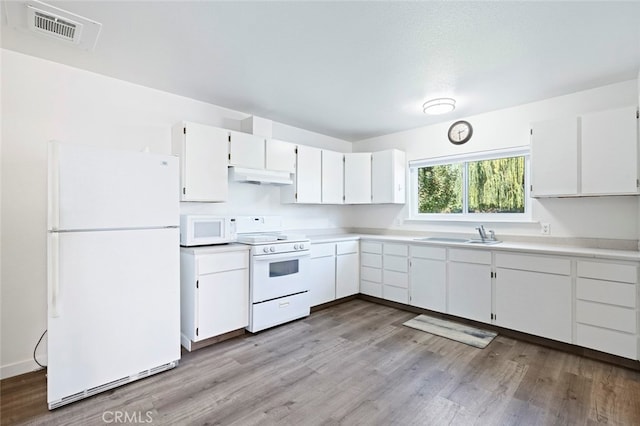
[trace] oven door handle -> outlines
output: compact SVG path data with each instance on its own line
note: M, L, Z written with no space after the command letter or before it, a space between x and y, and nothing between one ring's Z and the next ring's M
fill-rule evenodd
M299 259L310 256L310 251L305 251L307 252L279 253L272 254L256 255L252 256L253 261L261 261L259 262L265 261L284 260L288 259L292 260Z

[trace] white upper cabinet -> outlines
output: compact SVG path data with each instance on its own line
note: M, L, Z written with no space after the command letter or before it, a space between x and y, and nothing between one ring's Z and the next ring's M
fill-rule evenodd
M228 165L247 168L260 169L265 169L265 137L257 136L251 134L233 131L229 131L229 154Z
M296 152L295 154L296 145L292 143L287 142L274 139L268 139L266 142L266 169L269 170L282 171L290 173L295 173L296 163Z
M405 204L405 153L396 149L391 149L372 153L372 203L379 204L385 203L390 204Z
M281 188L281 202L286 203L311 203L309 204L321 203L321 164L322 160L321 153L321 149L307 146L299 145L296 150L296 170L294 184L286 186Z
M228 131L223 129L190 122L182 122L174 125L172 131L172 153L180 158L181 192L181 201L221 202L227 200L228 190L227 159Z
M532 124L531 129L531 196L536 197L543 197L567 195L578 195L578 146L579 118L572 117L570 118L546 121Z
M579 117L535 123L531 127L531 165L532 197L619 195L638 194L638 127L637 108L634 106L585 114Z
M372 153L345 153L344 158L344 204L369 204L372 200L372 182L371 178L372 166Z
M322 167L321 178L322 204L342 204L344 196L344 154L338 152L326 150L322 150Z
M638 194L638 137L637 110L635 106L582 115L582 142L581 149L582 171L581 175L582 191L583 195L626 194Z

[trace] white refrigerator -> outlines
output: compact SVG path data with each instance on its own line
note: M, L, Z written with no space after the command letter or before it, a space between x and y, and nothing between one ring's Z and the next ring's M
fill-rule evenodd
M48 253L48 346L47 391L49 410L54 408L174 367L180 358L179 227L179 182L178 159L172 156L138 152L114 151L79 145L51 142L49 146Z

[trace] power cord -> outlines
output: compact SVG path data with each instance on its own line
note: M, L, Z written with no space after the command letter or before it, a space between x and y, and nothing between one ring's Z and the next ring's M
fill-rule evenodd
M36 364L40 366L42 368L46 368L47 366L40 363L36 358L36 351L43 338L47 332L47 330L45 330L40 337L37 343L34 348L33 354L33 358Z

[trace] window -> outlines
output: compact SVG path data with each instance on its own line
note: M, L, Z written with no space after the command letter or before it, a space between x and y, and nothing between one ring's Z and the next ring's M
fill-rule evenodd
M520 220L529 218L528 149L498 151L410 162L414 201L412 208L412 218L425 219L474 220Z

